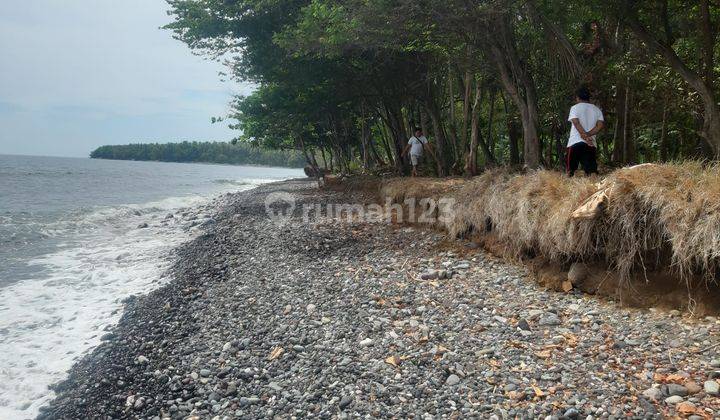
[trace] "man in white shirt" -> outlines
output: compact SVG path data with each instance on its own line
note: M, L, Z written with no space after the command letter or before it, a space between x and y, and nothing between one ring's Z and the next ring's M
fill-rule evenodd
M431 145L423 134L422 129L416 129L414 136L409 139L408 143L403 151L401 156L404 157L410 150L410 155L412 167L412 176L417 178L417 167L419 164L425 148L428 148L432 154L432 150Z
M577 169L579 164L581 164L586 175L597 174L597 152L596 135L604 128L604 118L601 110L596 106L589 102L591 98L589 90L583 86L578 89L576 93L576 103L570 110L568 121L571 122L571 130L569 140L567 146L567 160L566 164L568 176L572 177Z

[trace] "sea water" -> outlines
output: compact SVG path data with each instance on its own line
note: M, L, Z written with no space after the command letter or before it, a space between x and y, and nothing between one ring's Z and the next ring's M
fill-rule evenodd
M0 155L0 419L33 418L54 395L48 386L63 379L72 364L97 345L105 331L118 321L122 311L122 301L132 295L144 294L164 283L163 275L172 262L171 249L189 240L200 231L188 218L202 220L211 209L196 216L197 210L221 194L245 190L266 182L303 176L302 170L260 167L120 161Z

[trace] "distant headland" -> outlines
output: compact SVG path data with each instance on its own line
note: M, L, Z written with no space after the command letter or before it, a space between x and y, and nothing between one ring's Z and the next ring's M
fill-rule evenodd
M305 165L305 159L300 152L292 150L270 150L239 142L235 144L226 142L191 142L185 141L176 143L140 143L124 145L108 145L99 147L91 152L90 157L97 159L173 162L186 163L209 163L247 165L261 165L300 168Z

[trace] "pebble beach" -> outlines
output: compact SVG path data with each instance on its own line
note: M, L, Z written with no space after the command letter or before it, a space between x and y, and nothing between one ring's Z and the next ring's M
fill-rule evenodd
M266 214L265 200L269 193L290 194L298 204L344 203L358 199L355 193L320 190L311 180L292 180L263 186L225 197L201 236L177 249L177 260L168 273L172 280L153 292L128 299L121 322L104 336L102 344L73 367L67 380L54 386L58 397L40 412L40 419L104 418L117 419L354 418L536 418L565 419L681 417L695 420L720 417L720 346L720 319L657 309L633 309L577 291L562 293L541 289L521 264L497 259L467 241L448 241L444 233L418 225L396 225L327 219L306 223L298 214L283 224L274 223Z

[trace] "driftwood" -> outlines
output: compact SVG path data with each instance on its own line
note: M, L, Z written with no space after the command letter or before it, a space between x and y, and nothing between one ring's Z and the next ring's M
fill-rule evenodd
M574 219L593 219L600 215L606 206L609 200L608 193L611 187L609 187L596 192L590 197L579 207L573 212L571 217Z
M596 192L587 199L573 212L571 217L574 219L593 219L600 216L611 200L612 192L616 186L616 182L609 182L606 180L597 184L598 191ZM632 170L654 164L648 164L636 165L623 170Z

